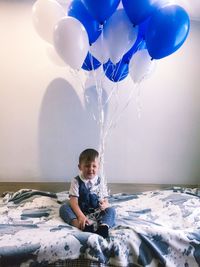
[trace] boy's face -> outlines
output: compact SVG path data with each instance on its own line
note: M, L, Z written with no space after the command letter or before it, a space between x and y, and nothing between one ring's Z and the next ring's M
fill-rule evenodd
M97 158L93 161L85 161L81 162L78 166L80 171L81 171L82 174L85 179L92 179L97 175L99 168L99 159Z

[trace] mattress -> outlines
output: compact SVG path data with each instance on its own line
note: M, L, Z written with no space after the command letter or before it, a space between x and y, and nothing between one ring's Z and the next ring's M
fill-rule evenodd
M200 266L200 191L197 187L193 189L189 188L174 187L166 190L157 190L131 194L120 193L111 195L109 199L110 204L115 207L117 216L116 225L110 230L109 237L105 239L97 234L84 232L65 223L59 216L59 206L70 199L68 191L55 193L30 189L21 189L16 192L6 192L0 199L0 266L85 266L121 266L126 267L141 266L152 267L156 266L183 267L195 267Z

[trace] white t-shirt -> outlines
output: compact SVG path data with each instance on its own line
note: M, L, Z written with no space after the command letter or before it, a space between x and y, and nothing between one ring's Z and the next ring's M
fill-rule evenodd
M79 176L80 178L85 184L87 188L90 188L90 192L96 194L100 198L104 198L108 197L108 194L107 185L101 184L101 178L97 176L96 176L92 179L84 179L84 177L80 174ZM78 181L75 176L75 178L72 179L69 191L69 196L79 197L79 185Z

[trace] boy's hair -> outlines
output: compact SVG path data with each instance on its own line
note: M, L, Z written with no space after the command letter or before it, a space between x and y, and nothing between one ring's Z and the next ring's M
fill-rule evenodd
M97 157L98 159L99 155L98 151L97 151L94 149L87 149L82 152L81 153L79 157L79 164L81 164L83 162L89 162L94 161Z

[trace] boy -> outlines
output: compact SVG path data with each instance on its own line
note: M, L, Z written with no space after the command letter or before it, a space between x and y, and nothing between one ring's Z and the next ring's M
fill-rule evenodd
M60 211L60 215L63 220L68 223L84 231L96 233L100 235L105 238L107 238L109 234L109 228L113 226L115 222L115 209L109 206L107 190L102 190L105 192L102 192L101 179L98 175L99 165L99 154L96 150L92 149L86 149L80 154L79 158L79 162L78 166L81 173L72 180L69 192L69 198L70 196L69 205L65 204L61 206ZM97 231L94 231L94 227L88 218L88 215L93 213L97 215L96 217L98 226ZM98 208L99 212L96 212Z

